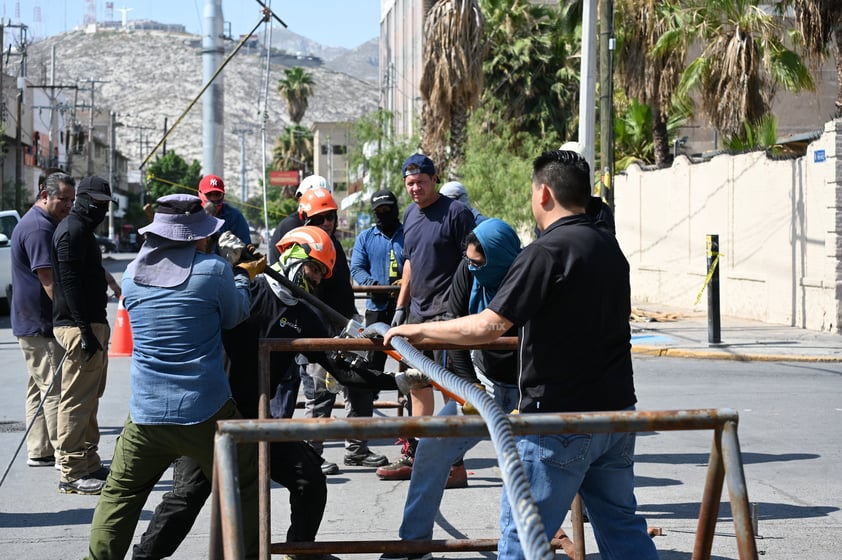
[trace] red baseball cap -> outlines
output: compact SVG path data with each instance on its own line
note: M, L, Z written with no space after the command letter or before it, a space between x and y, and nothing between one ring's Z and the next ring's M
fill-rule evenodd
M223 179L215 175L210 174L204 176L199 183L198 191L204 194L215 191L224 193L225 192Z

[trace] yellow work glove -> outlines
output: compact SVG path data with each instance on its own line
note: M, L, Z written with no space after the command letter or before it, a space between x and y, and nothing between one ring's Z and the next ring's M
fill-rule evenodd
M461 407L462 413L464 415L475 415L479 414L478 410L470 402L466 401ZM485 393L486 390L485 386L481 383L475 383L474 385Z
M267 263L266 256L261 255L256 259L258 260L241 262L235 265L238 268L243 270L248 274L250 281L253 281L256 276L264 271Z
M326 388L329 392L333 394L337 394L341 392L343 387L341 383L331 374L328 372L326 372L325 379L325 384Z

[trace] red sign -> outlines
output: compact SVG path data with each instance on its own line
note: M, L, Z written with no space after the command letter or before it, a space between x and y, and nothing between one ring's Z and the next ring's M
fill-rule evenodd
M274 186L283 186L298 185L300 181L298 171L269 171L269 185Z

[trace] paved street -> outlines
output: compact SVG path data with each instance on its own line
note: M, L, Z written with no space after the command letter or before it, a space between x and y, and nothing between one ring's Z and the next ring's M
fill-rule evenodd
M842 541L842 478L837 474L842 457L842 362L794 361L804 356L834 356L842 345L839 336L815 335L786 327L756 325L766 340L773 341L772 356L801 344L802 352L786 362L657 357L638 352L634 356L640 410L734 408L740 413L739 433L749 496L758 513L758 549L763 559L809 558L813 560L838 560L838 543ZM688 560L691 556L700 500L712 438L711 432L667 432L639 434L637 453L637 478L639 509L651 527L660 527L664 534L654 538L662 560ZM24 445L0 491L0 557L45 560L82 557L86 551L89 524L97 498L57 493L58 475L54 469L26 467ZM343 467L340 474L329 477L329 503L319 536L324 540L396 539L407 482L380 482L369 468ZM446 491L434 538L496 538L501 481L491 443L485 442L468 454L469 488ZM23 434L23 398L26 369L6 316L0 318L0 384L0 468L5 469ZM101 402L99 418L102 432L101 455L109 462L115 441L127 413L129 358L111 358L107 390ZM664 325L647 324L645 334L636 327L637 347L694 345L700 354L706 347L697 318L694 322L680 319ZM714 542L713 559L738 558L726 491ZM209 507L173 559L191 559L207 557ZM288 517L286 490L276 486L272 491L273 541L283 541ZM140 535L161 495L172 483L168 471L148 501L135 537ZM723 318L723 342L733 341L751 330L742 323ZM400 451L390 440L378 440L372 447L392 458ZM341 442L330 442L325 457L341 465L343 451ZM588 559L599 558L590 530L586 525ZM437 555L437 557L492 558L490 552ZM369 560L377 555L363 554L354 557ZM757 339L755 348L770 346ZM113 317L117 304L109 305Z

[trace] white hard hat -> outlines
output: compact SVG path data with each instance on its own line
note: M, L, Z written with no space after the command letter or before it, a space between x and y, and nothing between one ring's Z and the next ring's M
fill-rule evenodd
M580 155L584 155L585 149L584 145L576 141L568 141L562 145L559 149L566 151L572 151L577 153Z
M440 190L440 194L449 198L462 202L466 204L470 204L468 194L463 184L457 181L449 181L442 186Z
M307 190L315 188L321 188L325 189L332 194L332 190L327 180L323 176L317 175L312 175L303 179L296 191L295 195L297 199Z

